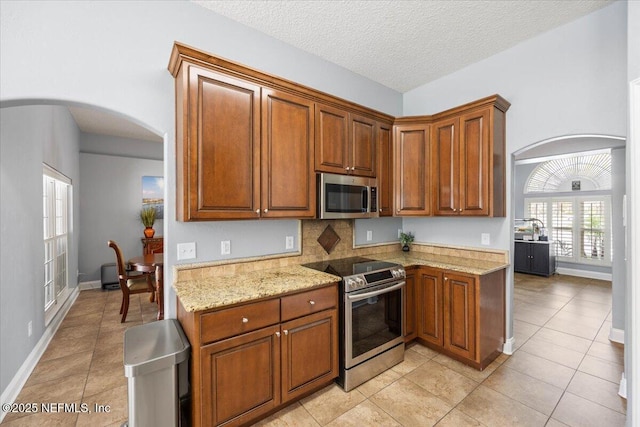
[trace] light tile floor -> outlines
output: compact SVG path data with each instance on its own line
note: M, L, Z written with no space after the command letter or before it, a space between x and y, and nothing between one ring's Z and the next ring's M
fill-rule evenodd
M623 367L623 346L610 342L607 337L611 326L611 288L608 282L557 275L551 278L516 274L514 296L514 325L516 350L512 356L502 355L481 373L420 345L412 345L406 350L405 361L348 393L333 384L256 424L260 426L490 426L625 426L626 401L616 394ZM118 312L121 294L117 291L105 292L94 290L81 293L18 398L17 402L54 402L110 405L110 413L8 414L2 424L32 426L66 425L119 426L127 419L127 388L122 363L122 339L125 328L155 320L155 306L144 296L134 295L126 324L120 325Z

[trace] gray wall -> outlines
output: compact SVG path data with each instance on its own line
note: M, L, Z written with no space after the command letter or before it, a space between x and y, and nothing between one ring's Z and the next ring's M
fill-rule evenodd
M0 390L4 391L7 386L45 331L44 319L43 264L44 257L42 209L42 183L43 161L71 179L73 186L73 196L72 200L74 213L78 213L79 162L78 158L79 132L67 108L50 106L0 108L0 225L1 229L0 260ZM69 244L69 288L77 287L78 249L78 232L73 232ZM28 338L27 327L29 321L33 321L33 334ZM73 216L72 230L78 230L78 215Z
M142 254L141 240L144 227L140 222L138 216L142 203L141 176L163 176L163 161L95 154L80 153L80 184L79 188L80 202L79 212L80 224L80 251L79 256L80 282L100 280L100 268L102 264L116 262L113 250L107 246L107 240L111 239L117 242L124 254L128 258ZM162 236L163 220L155 220L156 236Z
M359 219L354 221L354 242L356 246L394 242L398 242L398 230L403 230L403 223L402 218L385 217L383 218ZM372 231L372 241L366 241L367 231Z

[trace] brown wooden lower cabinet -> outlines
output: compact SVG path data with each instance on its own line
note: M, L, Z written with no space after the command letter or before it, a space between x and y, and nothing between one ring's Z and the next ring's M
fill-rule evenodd
M338 375L338 348L337 283L292 295L276 297L222 309L191 313L186 312L178 300L178 317L192 345L191 372L192 426L233 426L249 424L331 383Z
M473 367L482 370L501 353L505 337L505 269L497 271L482 276L465 274L431 267L419 267L416 272L416 301L414 302L418 317L417 340L423 344ZM411 305L412 301L407 301L407 306Z
M417 291L416 282L416 268L406 268L405 289L405 314L404 318L405 330L405 344L413 340L417 337L417 313L416 309L417 305L416 302L418 299L416 291Z

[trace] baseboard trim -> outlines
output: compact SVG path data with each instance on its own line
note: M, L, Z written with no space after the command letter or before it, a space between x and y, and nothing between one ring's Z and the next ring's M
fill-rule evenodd
M102 288L102 282L99 280L93 280L95 281L80 282L78 286L81 291L85 290L100 289Z
M9 384L0 396L0 402L5 403L14 402L17 397L42 356L69 310L79 295L78 287L74 288L62 307L46 328L41 338L27 357ZM0 423L8 412L0 411Z
M503 345L503 353L508 355L512 355L514 351L515 343L515 339L516 338L512 337L506 340L506 341Z
M617 343L624 344L625 340L625 330L611 327L610 332L608 338L609 340Z
M563 274L567 275L580 277L608 281L612 281L612 273L606 273L590 271L569 268L563 267L558 267L556 271L559 274Z
M627 399L627 383L624 371L621 376L620 384L618 393L622 398Z

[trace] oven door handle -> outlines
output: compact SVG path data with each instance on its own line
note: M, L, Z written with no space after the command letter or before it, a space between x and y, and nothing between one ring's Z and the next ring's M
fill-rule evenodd
M394 285L380 289L370 292L353 295L347 295L348 301L356 301L379 295L399 289L405 286L405 280Z

